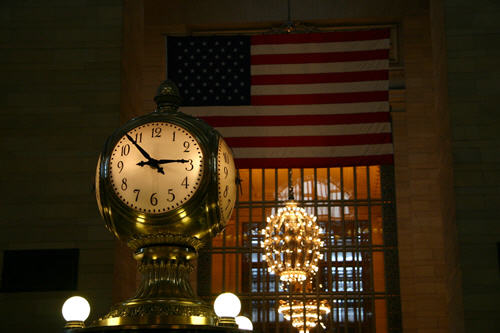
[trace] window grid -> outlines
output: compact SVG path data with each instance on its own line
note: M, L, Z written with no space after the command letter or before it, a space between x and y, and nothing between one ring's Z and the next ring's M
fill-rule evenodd
M393 168L389 166L353 167L310 169L292 169L292 182L296 201L309 212L317 216L325 243L324 258L313 284L312 290L288 290L279 282L279 278L268 273L266 263L262 260L261 237L259 230L265 226L265 219L288 199L288 169L240 169L242 184L232 219L221 236L216 237L210 246L200 253L199 276L207 281L206 269L211 270L209 288L198 282L198 294L210 302L222 291L234 291L242 301L242 314L249 316L256 330L262 332L298 332L277 311L278 300L301 299L327 300L332 310L321 322L329 332L401 332L398 271L395 226ZM319 324L312 332L323 330ZM379 219L375 226L371 224L375 219ZM215 256L219 256L219 261L214 260ZM221 267L217 266L221 258Z

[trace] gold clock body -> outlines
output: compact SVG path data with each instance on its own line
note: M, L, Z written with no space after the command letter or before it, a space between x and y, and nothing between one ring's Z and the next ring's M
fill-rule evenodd
M161 84L155 100L159 106L155 112L133 119L115 131L108 139L100 156L96 173L96 197L99 209L108 229L120 240L126 242L134 252L134 257L139 263L142 280L135 297L114 306L108 314L97 321L94 326L109 327L188 325L215 326L217 318L211 307L196 297L189 283L189 274L193 268L192 262L203 243L223 229L231 214L236 196L236 171L231 151L218 132L201 120L177 111L180 97L174 84L167 80ZM182 145L174 141L146 141L146 134L150 132L153 140L158 131L183 139ZM183 149L187 150L195 148L196 154L183 155ZM184 176L183 172L195 172L194 176ZM149 174L150 178L141 178L143 174Z
M115 132L107 141L104 150L101 155L97 178L97 196L100 201L100 210L108 229L112 232L121 240L126 242L134 250L150 244L180 242L198 248L198 242L207 236L215 234L222 228L219 204L217 177L217 153L221 137L215 130L200 120L179 112L168 113L162 112L154 112L147 115L133 119ZM184 129L192 135L198 143L203 155L203 168L200 181L195 191L188 200L177 207L163 213L150 213L133 208L124 203L118 196L112 182L110 165L114 148L125 135L138 127L155 123L162 123L174 125ZM168 178L168 173L164 176Z

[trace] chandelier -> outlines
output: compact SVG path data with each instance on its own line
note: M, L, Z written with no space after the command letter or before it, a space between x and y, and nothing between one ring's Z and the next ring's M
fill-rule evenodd
M271 215L267 220L267 226L261 231L264 238L261 245L265 252L263 259L268 263L268 271L273 274L278 274L281 281L288 282L302 282L309 276L314 275L318 270L318 261L323 258L320 252L320 248L323 244L319 237L319 227L316 222L316 217L308 214L304 208L299 208L296 201L287 201L285 207L279 209L276 216Z
M306 280L308 276L312 277L318 270L318 261L322 259L322 255L319 250L323 244L319 236L319 227L316 221L316 217L308 214L304 208L298 207L297 202L293 200L293 188L291 185L291 169L289 169L289 200L285 203L285 207L278 209L276 216L272 215L268 217L266 226L261 232L265 239L260 244L264 251L263 259L267 262L269 273L280 275L280 280L286 282L301 282Z
M326 315L330 313L330 309L327 300L323 300L319 301L312 299L304 302L303 301L293 300L289 302L282 300L279 301L279 305L278 312L282 314L286 320L291 321L293 327L297 328L300 333L307 333L310 329L314 328L321 319Z

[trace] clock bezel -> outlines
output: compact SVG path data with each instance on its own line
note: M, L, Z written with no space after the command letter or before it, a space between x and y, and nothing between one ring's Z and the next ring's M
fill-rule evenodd
M118 214L127 219L136 223L143 224L145 228L152 227L156 224L175 223L185 218L186 212L192 212L201 207L200 203L213 198L213 194L209 185L213 180L210 175L215 173L210 171L216 168L216 163L213 152L208 152L207 147L213 147L214 142L218 142L219 134L214 131L204 131L198 126L193 126L193 121L202 122L196 118L180 113L168 113L154 112L149 114L135 118L116 130L108 139L102 152L98 178L98 188L102 209L102 213L105 218L108 228L116 234L115 228L118 226L113 222L113 218L109 215L112 210L113 215ZM191 134L198 143L202 153L203 165L203 169L199 186L190 198L184 203L178 207L163 213L149 213L137 210L124 203L118 196L113 188L111 181L110 167L110 159L114 148L124 135L135 128L148 123L154 123L157 122L163 122L173 124L182 128ZM208 126L204 122L202 126Z

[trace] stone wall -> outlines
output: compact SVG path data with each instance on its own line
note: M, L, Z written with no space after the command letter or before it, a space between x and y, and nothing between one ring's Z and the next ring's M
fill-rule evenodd
M456 221L459 235L460 261L463 274L463 291L465 326L467 332L498 332L500 328L500 280L497 245L500 240L500 223L499 218L500 196L500 84L500 71L498 64L500 53L500 2L483 0L474 2L462 1L445 1L445 18L448 71L448 93L453 139L454 188L456 204Z
M88 299L92 307L91 319L107 311L111 304L114 241L98 215L93 189L94 174L98 157L106 138L117 125L119 120L120 84L120 57L122 18L121 0L57 0L41 1L5 0L0 2L0 120L1 133L0 146L2 157L0 164L0 204L3 212L0 218L0 250L80 248L77 292L46 292L0 293L0 332L56 332L62 329L64 322L60 311L65 298L79 293Z

